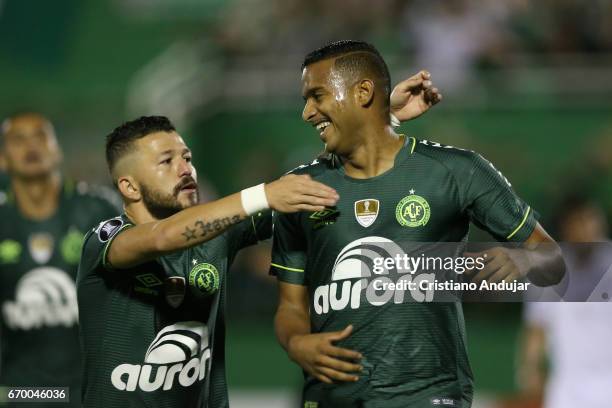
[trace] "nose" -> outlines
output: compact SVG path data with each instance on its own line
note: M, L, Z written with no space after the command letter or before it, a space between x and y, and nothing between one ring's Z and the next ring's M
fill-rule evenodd
M316 110L310 100L311 99L308 99L305 104L302 114L302 119L307 122L316 115Z
M191 164L191 163L184 159L182 159L181 161L180 159L178 171L179 173L179 177L191 176L193 172L193 168Z

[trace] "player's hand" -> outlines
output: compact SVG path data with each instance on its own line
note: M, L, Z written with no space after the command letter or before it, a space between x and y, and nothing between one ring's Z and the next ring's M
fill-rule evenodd
M275 181L265 185L265 192L270 208L280 212L288 213L300 211L321 211L326 207L332 207L337 203L339 196L337 192L332 188L311 179L310 175L300 175L288 174Z
M437 88L433 87L430 73L424 70L396 85L391 94L390 101L390 105L391 113L397 117L402 122L413 119L423 114L442 99L442 95Z
M309 374L320 381L330 384L336 381L341 381L354 382L360 379L355 373L362 371L362 366L356 363L362 358L361 354L355 351L335 346L333 343L344 339L350 336L353 326L349 325L344 330L335 332L301 335L297 335L291 338L288 345L288 351L289 357L303 368Z
M473 275L472 282L481 282L485 280L490 283L497 283L503 280L509 282L523 278L526 274L525 259L526 255L525 250L519 249L512 249L501 247L495 247L479 253L472 253L466 252L464 256L474 258L480 257L484 258L485 266L479 271L475 269L467 273Z

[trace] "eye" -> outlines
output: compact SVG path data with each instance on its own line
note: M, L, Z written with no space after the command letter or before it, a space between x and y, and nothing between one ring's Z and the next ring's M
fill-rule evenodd
M165 159L159 162L161 163L158 164L165 164L163 165L170 164L172 160L171 158L166 158L168 159Z
M187 156L184 157L184 158L186 162L190 163L192 161L192 157L189 155Z

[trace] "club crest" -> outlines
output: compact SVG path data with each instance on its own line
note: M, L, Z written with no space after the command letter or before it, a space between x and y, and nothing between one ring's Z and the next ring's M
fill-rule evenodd
M379 200L373 199L362 199L364 200L359 200L354 203L355 216L357 221L360 225L364 227L368 227L373 224L377 217L379 213L379 206L380 208Z
M54 247L54 240L51 234L42 232L44 233L35 233L31 235L28 240L28 248L31 256L34 261L39 264L44 264L48 262L51 258L53 253Z

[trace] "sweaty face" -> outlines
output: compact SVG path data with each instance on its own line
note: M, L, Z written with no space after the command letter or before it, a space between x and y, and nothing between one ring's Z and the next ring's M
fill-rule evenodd
M34 179L46 176L58 168L61 158L61 154L52 124L42 116L35 114L27 114L10 119L5 122L3 128L4 145L3 149L8 173L14 176L29 179Z
M134 172L137 178L143 202L151 214L160 219L165 218L183 209L197 204L199 196L196 171L191 162L191 152L177 133L173 132L157 132L137 140L136 152L137 168Z
M341 154L350 151L352 143L351 137L355 127L358 110L353 97L354 87L343 78L340 72L334 68L334 59L328 59L311 64L304 68L302 75L302 93L305 103L302 115L303 120L315 127L321 139L326 145L326 151Z

